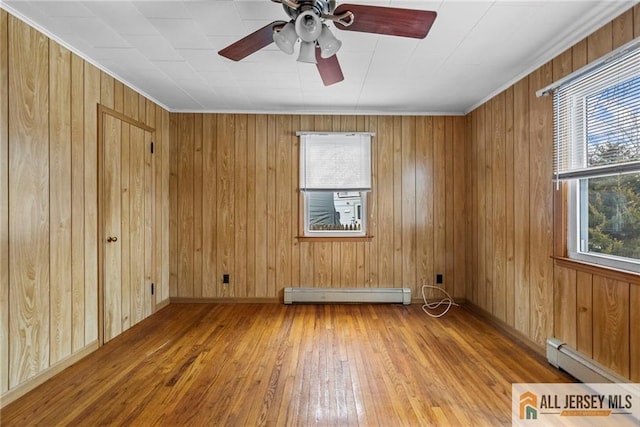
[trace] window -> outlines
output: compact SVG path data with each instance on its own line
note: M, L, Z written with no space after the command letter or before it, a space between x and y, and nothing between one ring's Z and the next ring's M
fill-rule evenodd
M299 132L300 140L300 188L302 195L303 207L302 212L303 236L312 237L361 237L367 235L367 196L371 189L371 133L315 133Z
M569 181L567 249L570 257L598 264L633 271L640 272L640 50L638 42L632 42L594 64L555 84L553 88L542 90L553 92L554 104L555 179Z

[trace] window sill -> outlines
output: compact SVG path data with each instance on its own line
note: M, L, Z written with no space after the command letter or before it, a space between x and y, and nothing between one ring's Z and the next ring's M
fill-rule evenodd
M616 269L611 267L594 264L579 260L563 257L551 257L554 259L555 265L562 267L574 269L579 271L606 277L625 282L628 282L635 285L640 285L640 274L624 270Z
M372 240L374 236L343 236L345 237L337 236L328 236L324 237L310 236L297 236L298 241L303 242L367 242Z

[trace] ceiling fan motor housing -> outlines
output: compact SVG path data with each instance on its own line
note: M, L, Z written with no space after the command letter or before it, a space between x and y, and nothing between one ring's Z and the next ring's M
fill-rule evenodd
M308 10L311 11L319 17L332 14L336 6L335 0L300 0L296 3L300 6L297 8L293 8L282 2L283 8L289 17L294 20L302 13Z

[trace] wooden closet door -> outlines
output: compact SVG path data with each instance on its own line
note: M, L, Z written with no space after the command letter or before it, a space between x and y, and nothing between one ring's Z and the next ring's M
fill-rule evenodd
M104 250L103 255L103 339L105 343L150 315L154 308L151 292L152 217L151 212L152 190L152 181L150 148L152 133L147 130L105 113L103 119L104 168L103 173Z

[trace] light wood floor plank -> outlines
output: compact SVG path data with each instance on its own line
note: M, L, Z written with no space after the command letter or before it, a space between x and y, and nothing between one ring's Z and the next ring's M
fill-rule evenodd
M543 358L517 343L463 308L455 308L444 318L434 319L425 315L418 305L310 305L288 306L276 304L172 304L114 339L89 356L2 410L2 426L55 425L142 425L146 426L203 425L454 425L493 426L511 424L511 383L516 382L572 382L572 378L550 367Z

